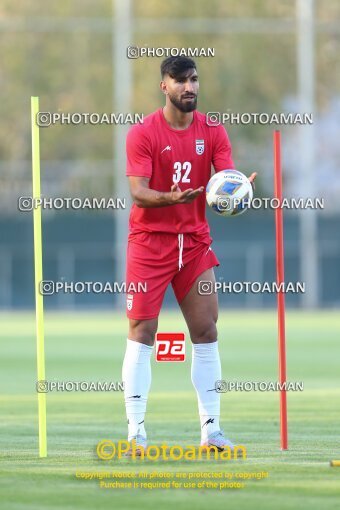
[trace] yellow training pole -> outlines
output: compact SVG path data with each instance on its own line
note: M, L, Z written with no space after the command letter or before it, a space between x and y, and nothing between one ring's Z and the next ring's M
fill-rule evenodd
M45 380L45 365L44 342L44 319L43 296L40 292L40 283L43 279L42 272L42 245L41 222L41 205L35 206L40 198L40 157L39 128L36 122L37 113L39 112L39 97L31 97L31 117L32 139L32 170L33 192L33 200L34 250L35 286L36 322L37 356L37 380L41 381ZM46 411L46 393L38 392L38 399L39 435L39 457L47 457Z

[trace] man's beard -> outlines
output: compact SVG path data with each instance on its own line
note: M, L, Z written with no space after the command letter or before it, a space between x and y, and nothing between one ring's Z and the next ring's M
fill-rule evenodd
M174 96L168 94L168 96L173 105L181 111L181 112L186 113L196 110L197 106L197 94L195 97L193 101L191 102L185 102L181 100L179 100Z

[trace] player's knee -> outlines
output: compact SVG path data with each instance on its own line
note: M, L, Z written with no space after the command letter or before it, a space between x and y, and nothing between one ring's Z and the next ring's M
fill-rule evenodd
M142 320L130 319L129 324L129 338L132 340L143 343L147 345L153 345L155 336L157 329L157 321Z
M213 317L209 322L207 322L204 324L198 329L191 334L191 339L193 343L208 343L215 342L217 338L217 331L216 322Z

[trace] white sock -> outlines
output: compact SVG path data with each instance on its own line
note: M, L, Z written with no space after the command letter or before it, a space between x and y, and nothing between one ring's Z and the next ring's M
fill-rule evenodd
M216 381L221 380L221 369L220 358L218 348L218 341L212 343L198 344L192 344L192 360L191 375L192 381L197 393L201 428L201 442L205 441L210 434L220 429L219 421L220 413L220 393L216 392L215 387Z
M124 393L126 412L128 423L128 441L138 434L140 434L146 437L144 422L148 395L151 383L151 367L150 360L153 347L134 341L127 339L127 345L122 370L122 379L124 383Z

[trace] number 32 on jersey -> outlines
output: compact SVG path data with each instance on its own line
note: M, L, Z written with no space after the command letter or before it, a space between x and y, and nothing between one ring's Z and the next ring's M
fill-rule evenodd
M191 163L187 161L182 164L181 162L175 162L174 165L173 183L176 184L180 182L185 183L190 183L190 180L189 175L191 171Z

